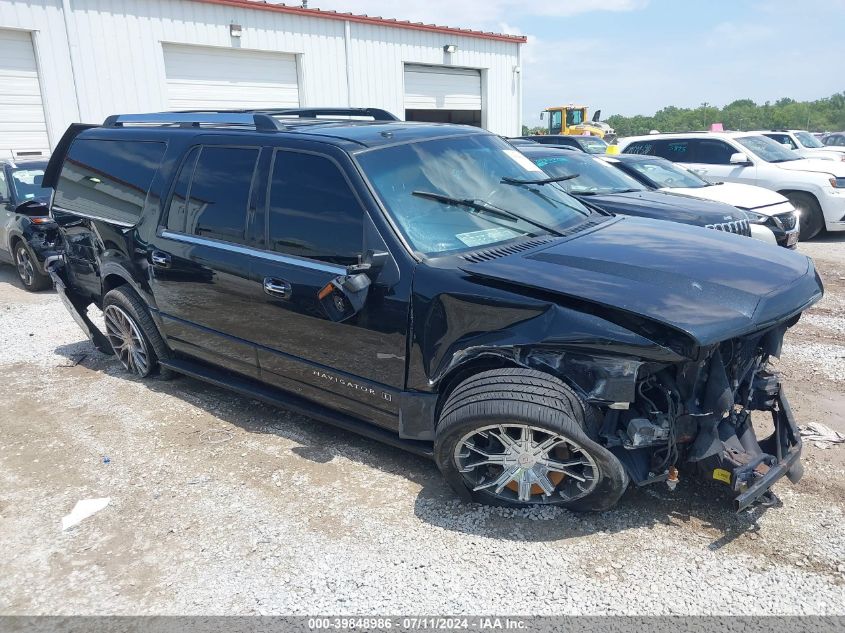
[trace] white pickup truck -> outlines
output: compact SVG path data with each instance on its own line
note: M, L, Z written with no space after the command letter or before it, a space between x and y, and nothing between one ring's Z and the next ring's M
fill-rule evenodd
M619 143L622 152L658 156L678 163L712 182L723 181L757 185L778 192L787 198L800 212L800 240L809 240L823 230L834 231L845 231L845 162L803 158L777 142L760 134L737 132L693 132L691 133L657 134L621 139Z

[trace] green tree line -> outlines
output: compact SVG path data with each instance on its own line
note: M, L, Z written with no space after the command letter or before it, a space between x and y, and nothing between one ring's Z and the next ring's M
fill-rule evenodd
M790 98L781 98L773 103L769 102L759 105L750 99L737 100L721 108L705 103L696 108L665 107L651 116L638 115L629 117L613 114L607 120L619 137L642 134L655 130L662 132L679 132L708 129L712 123L722 123L726 130L747 130L777 128L804 129L816 132L845 130L845 91L828 97L812 101L796 101Z

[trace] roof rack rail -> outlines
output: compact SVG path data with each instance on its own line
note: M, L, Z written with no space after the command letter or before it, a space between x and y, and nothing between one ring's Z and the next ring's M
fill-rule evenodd
M302 118L315 118L319 116L355 116L370 117L377 121L399 121L398 117L384 109L376 108L329 107L316 107L312 108L262 109L254 111L275 116L296 116Z
M212 125L230 125L253 126L260 131L276 131L286 129L285 123L274 117L293 117L313 119L320 117L346 117L351 116L370 117L376 121L399 121L398 117L385 110L377 108L338 108L289 108L245 110L193 110L151 113L111 115L104 120L103 127L121 127L125 124L175 125L195 127L205 124Z
M106 118L103 124L104 127L122 127L125 123L136 124L167 125L171 124L198 127L203 124L255 126L256 130L265 131L276 131L284 128L269 114L247 111L214 111L187 111L185 112L164 112L144 114L130 114L112 115Z
M346 117L350 116L369 117L379 121L399 121L398 117L387 111L379 108L347 107L312 107L308 108L273 108L222 110L189 110L175 112L179 114L203 113L212 114L263 114L273 116L280 116L304 118L316 118L320 116L331 117Z

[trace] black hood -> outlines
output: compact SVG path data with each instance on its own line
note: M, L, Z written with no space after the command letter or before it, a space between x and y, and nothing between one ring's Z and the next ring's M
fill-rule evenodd
M636 191L638 192L600 194L594 195L572 194L579 198L612 213L659 219L701 226L747 219L746 214L734 207L724 203L699 199L667 192L655 191Z
M620 217L568 238L559 239L543 249L460 265L464 271L481 277L559 294L660 322L686 333L699 345L711 344L779 323L795 315L819 299L824 291L810 259L800 254L744 237L701 228L635 218Z

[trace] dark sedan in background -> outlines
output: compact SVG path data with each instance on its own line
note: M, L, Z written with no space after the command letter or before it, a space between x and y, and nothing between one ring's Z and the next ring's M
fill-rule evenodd
M577 150L591 154L605 154L609 144L597 136L579 135L528 135L528 136L517 137L522 140L532 141L543 145L555 147L570 147Z
M582 152L540 146L519 145L518 149L552 178L571 177L560 183L567 192L585 202L612 213L665 220L700 226L751 237L751 229L746 215L738 209L726 204L701 200L675 194L652 191L606 162Z
M52 189L42 187L42 180L47 162L43 157L36 160L6 160L0 164L0 260L14 265L24 287L31 292L51 287L52 283L44 268L44 260L55 253L58 236L57 226L48 215L48 206Z
M675 163L657 156L633 154L618 154L601 158L650 189L728 204L745 212L751 224L752 236L767 241L769 232L779 246L793 248L797 245L800 231L798 214L791 202L781 194L761 187L740 183L710 182Z

